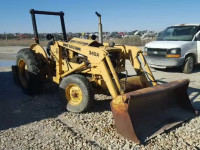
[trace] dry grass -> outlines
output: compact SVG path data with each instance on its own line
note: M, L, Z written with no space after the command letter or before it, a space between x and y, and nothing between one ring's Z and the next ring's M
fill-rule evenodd
M103 40L106 42L110 42L112 41L117 44L122 45L138 46L143 46L147 43L151 41L153 41L156 39L147 39L143 40L138 36L131 36L133 37L119 38L121 39L115 38L107 40Z
M35 42L33 39L12 39L8 40L7 41L5 40L0 40L0 46L29 46ZM40 45L45 46L47 45L48 41L40 41Z
M139 46L143 46L147 43L156 39L152 39L140 40L142 39L138 36L131 36L133 37L122 38L118 39L118 38L107 39L103 39L105 40L103 41L108 43L112 41L116 43L117 44L124 45ZM0 46L30 46L33 42L34 44L34 40L32 39L8 39L7 41L5 40L0 40ZM44 40L40 40L40 45L42 46L46 46L48 42L49 41Z

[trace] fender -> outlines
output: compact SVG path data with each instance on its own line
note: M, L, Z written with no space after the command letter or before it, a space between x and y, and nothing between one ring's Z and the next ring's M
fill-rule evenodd
M47 59L48 59L47 53L46 52L43 47L36 43L35 43L31 45L30 48L31 50L35 51L35 53L43 55L44 58Z
M185 61L186 59L189 55L192 56L193 56L194 60L194 64L197 64L197 54L196 54L192 52L187 52L184 56Z

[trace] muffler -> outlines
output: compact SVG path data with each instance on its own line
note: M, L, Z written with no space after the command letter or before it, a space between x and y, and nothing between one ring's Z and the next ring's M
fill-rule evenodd
M195 116L195 111L189 99L187 92L189 80L180 80L168 83L151 87L145 88L117 96L111 103L111 107L113 114L117 130L118 133L127 138L137 143L142 143L149 139L150 139L163 132L181 123L182 122L192 118Z

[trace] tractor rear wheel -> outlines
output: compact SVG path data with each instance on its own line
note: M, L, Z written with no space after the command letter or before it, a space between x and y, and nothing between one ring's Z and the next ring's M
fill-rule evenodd
M75 74L65 77L61 82L60 85L60 93L61 99L62 99L67 110L71 112L78 112L76 113L84 112L90 109L91 108L94 96L93 95L90 83L88 80L88 79L81 75Z
M41 90L41 85L40 74L39 76L40 71L36 58L34 51L33 51L29 49L21 49L17 54L17 59L16 63L18 70L18 76L19 82L21 86L25 93L30 95L39 93Z

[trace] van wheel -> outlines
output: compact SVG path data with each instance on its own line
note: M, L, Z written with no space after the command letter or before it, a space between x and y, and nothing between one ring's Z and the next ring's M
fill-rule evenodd
M192 72L194 64L194 60L192 56L190 56L186 58L182 69L182 72L188 74Z

